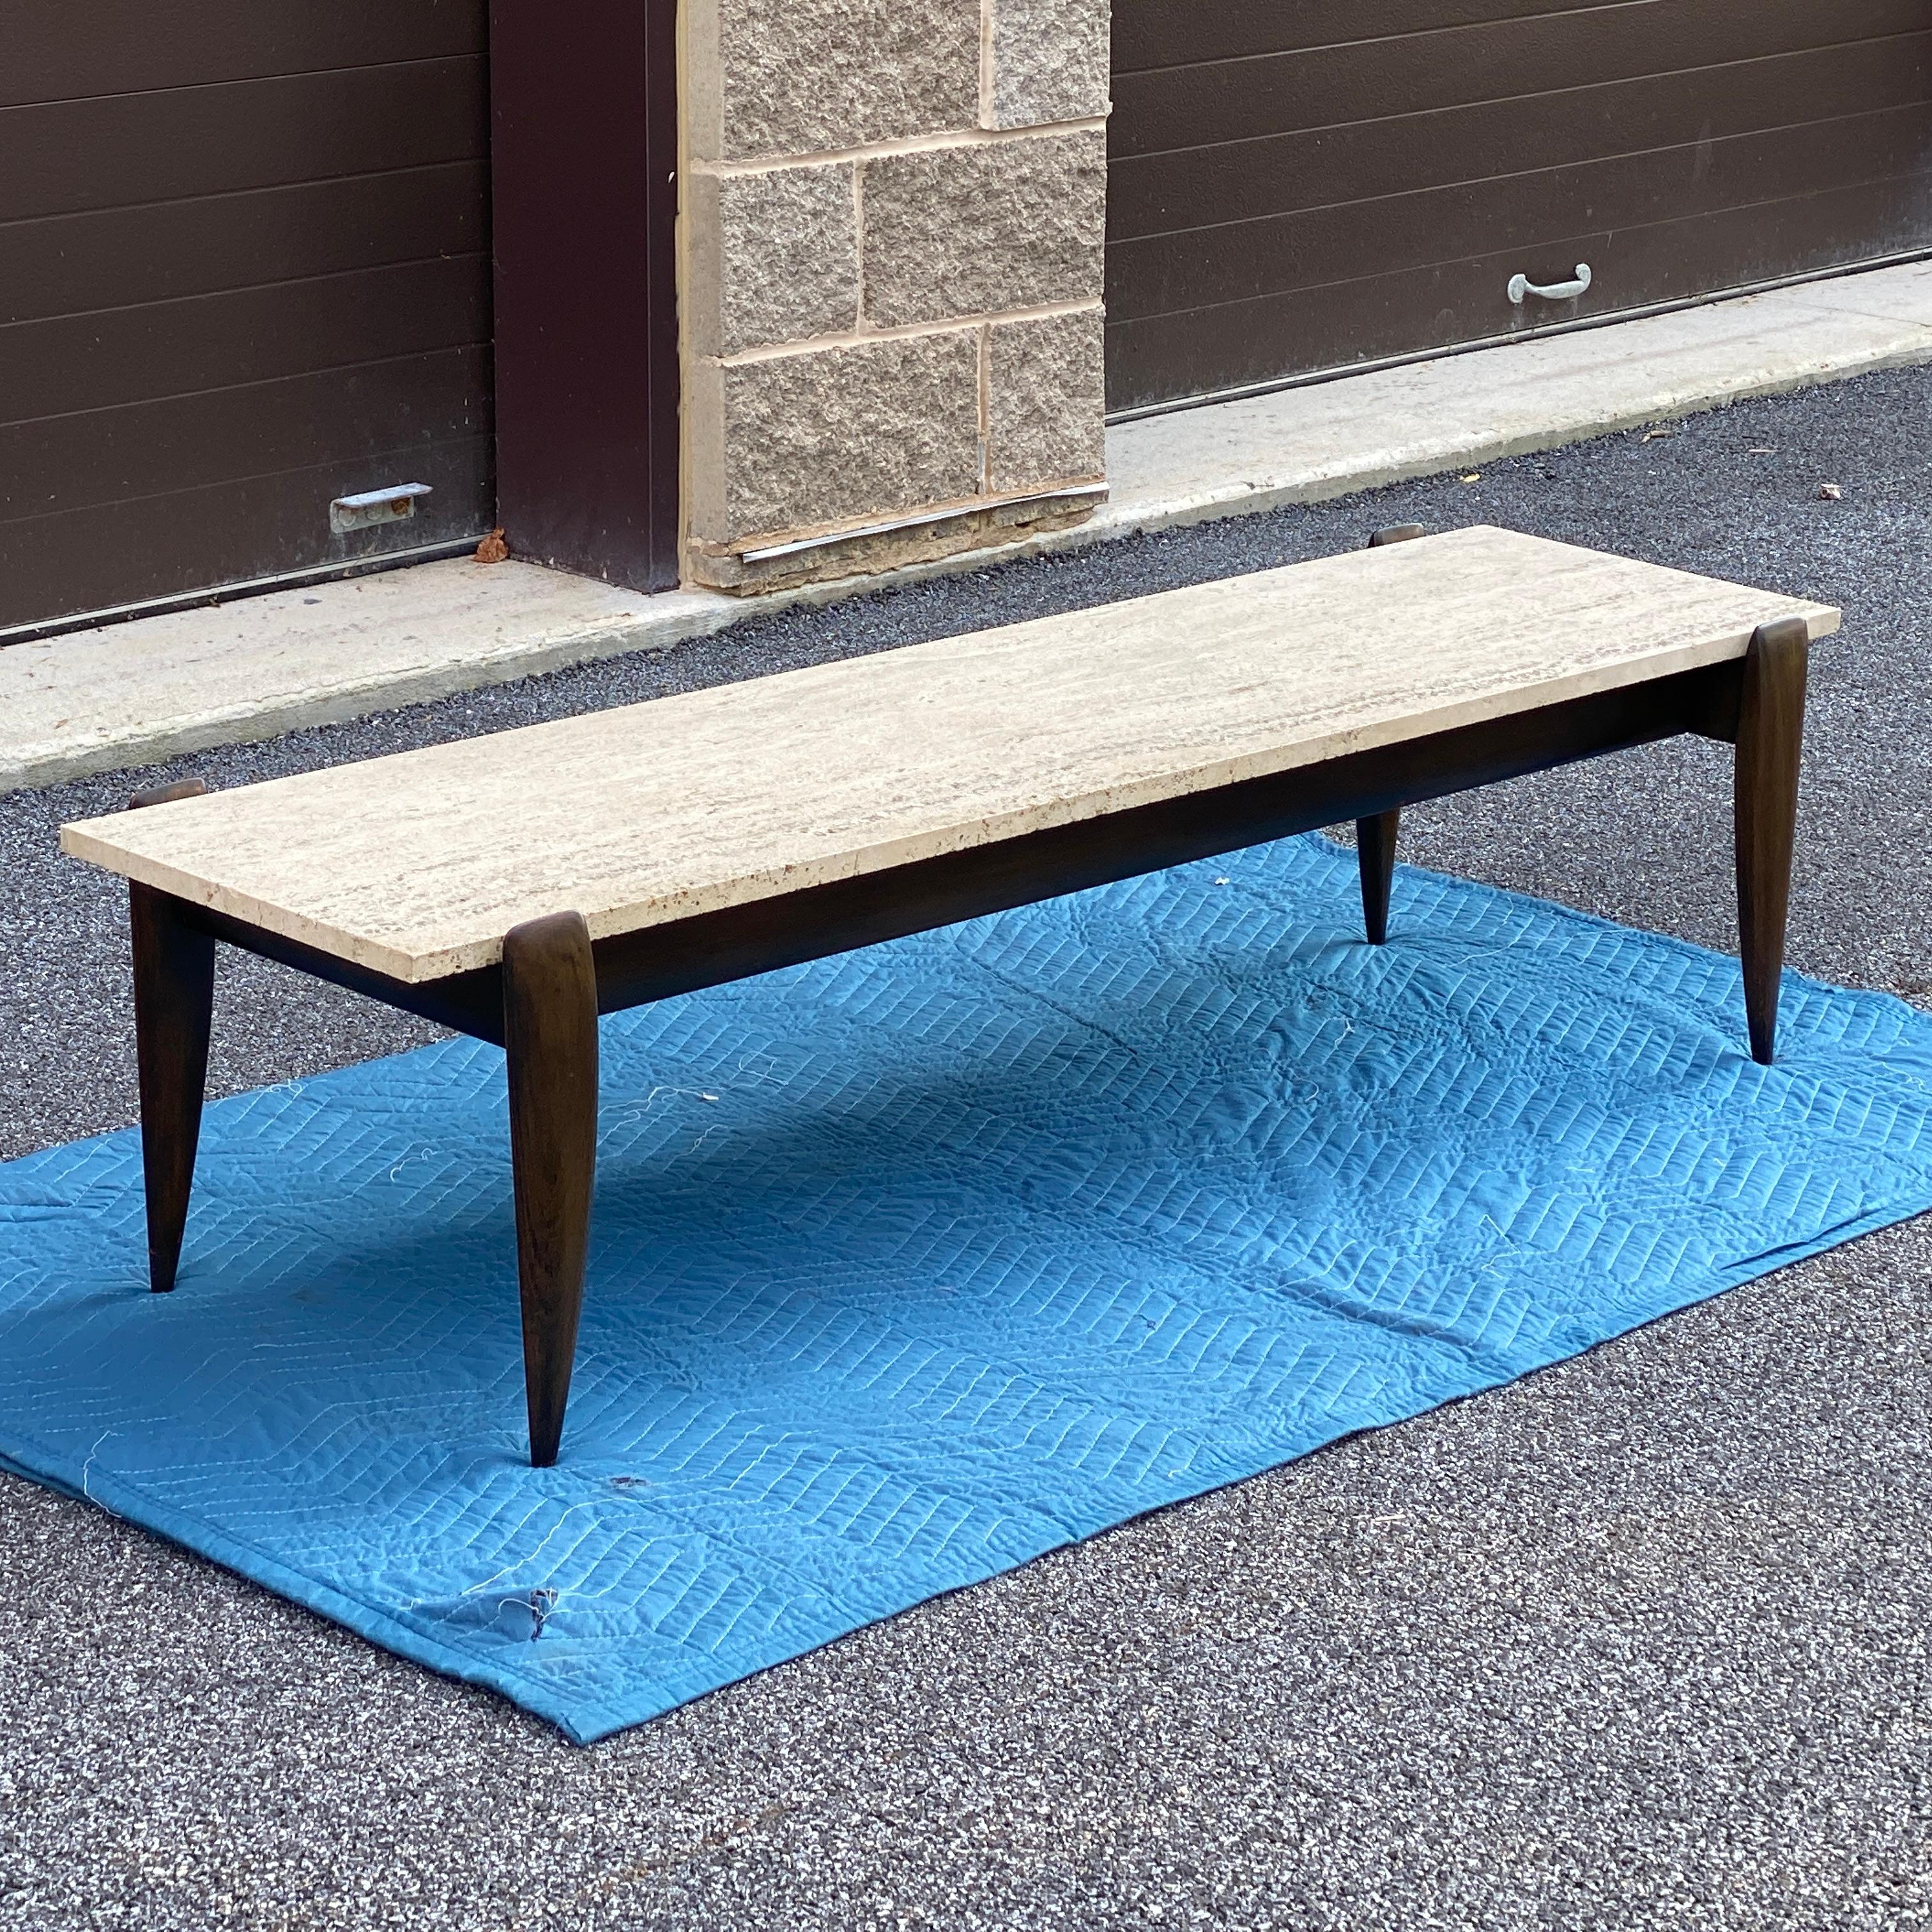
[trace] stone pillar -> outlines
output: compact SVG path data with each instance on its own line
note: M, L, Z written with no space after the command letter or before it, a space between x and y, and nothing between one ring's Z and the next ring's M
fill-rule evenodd
M695 580L742 590L873 569L1002 541L1022 530L1077 520L1103 495L1102 295L1108 70L1108 0L686 0L682 304L687 572Z

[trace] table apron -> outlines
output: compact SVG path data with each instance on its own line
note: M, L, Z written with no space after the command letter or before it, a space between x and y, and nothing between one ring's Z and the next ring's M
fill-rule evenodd
M598 940L593 946L599 1012L614 1011L1341 823L1688 732L1729 742L1736 737L1744 663L1741 658L1246 781ZM180 902L184 917L222 940L460 1032L503 1044L502 974L496 964L425 982L405 982L220 912Z

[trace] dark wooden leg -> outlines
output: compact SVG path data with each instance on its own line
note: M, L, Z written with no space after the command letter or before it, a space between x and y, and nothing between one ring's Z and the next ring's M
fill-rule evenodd
M1735 765L1735 836L1743 975L1750 1046L1754 1060L1772 1064L1787 920L1808 664L1808 632L1802 619L1787 619L1762 627L1754 634L1744 660Z
M1357 847L1366 936L1369 944L1378 946L1386 943L1389 904L1400 815L1399 808L1356 821Z
M531 1466L552 1466L558 1455L573 1363L584 1286L595 1160L598 1090L596 983L590 936L582 915L568 912L531 921L512 929L504 943L502 980Z
M194 1169L203 1101L212 1019L214 940L184 921L182 902L146 885L131 882L129 888L137 1060L151 1289L165 1293L174 1287Z
M196 1154L212 1022L214 940L183 922L182 902L153 887L130 882L130 906L137 1061L151 1290L166 1293L175 1286ZM128 800L128 809L139 809L206 794L205 782L195 778L139 793Z

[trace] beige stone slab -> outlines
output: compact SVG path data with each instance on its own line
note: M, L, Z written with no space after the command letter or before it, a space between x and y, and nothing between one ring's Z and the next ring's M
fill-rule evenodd
M574 907L602 937L1190 793L1737 656L1759 623L1797 614L1820 636L1837 628L1838 612L1819 605L1480 526L1378 552L1362 552L68 826L66 851L405 980L423 980L493 962L510 926Z

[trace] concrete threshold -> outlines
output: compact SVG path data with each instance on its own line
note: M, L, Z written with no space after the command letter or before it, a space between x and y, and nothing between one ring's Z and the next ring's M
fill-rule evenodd
M647 596L514 561L490 566L454 560L115 624L0 649L0 790L32 786L372 713L639 650L665 648L796 602L824 603L905 582L1170 526L1334 496L1539 450L1872 370L1932 361L1932 262L1841 277L1680 311L1130 422L1108 433L1109 500L1082 525L891 572L743 598L690 589Z

